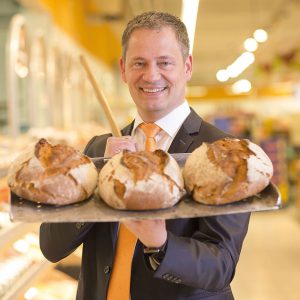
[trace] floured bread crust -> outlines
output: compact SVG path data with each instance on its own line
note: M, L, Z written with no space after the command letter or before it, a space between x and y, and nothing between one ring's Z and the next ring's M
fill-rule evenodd
M28 149L14 161L9 170L8 177L8 183L11 190L20 197L36 202L55 205L65 205L81 201L87 199L93 192L97 184L97 180L98 174L96 168L89 158L71 147L66 145L57 145L53 146L44 139L42 139L35 145L34 149Z
M259 146L247 140L232 139L226 138L217 141L211 144L204 143L194 151L187 160L183 172L186 189L192 194L194 200L207 204L223 204L237 201L253 195L259 192L268 185L273 174L273 167L269 158Z
M98 187L101 198L110 206L117 209L126 210L146 210L166 208L175 205L184 194L184 185L181 171L176 161L167 153L161 150L157 150L153 152L144 151L132 152L125 152L114 155L101 170L99 176L99 182Z

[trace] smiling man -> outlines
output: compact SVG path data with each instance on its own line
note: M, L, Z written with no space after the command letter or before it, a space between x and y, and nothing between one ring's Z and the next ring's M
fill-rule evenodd
M244 238L246 234L249 220L249 213L190 219L131 221L125 223L53 224L42 224L40 231L40 245L45 257L54 262L58 261L73 252L79 245L83 244L83 254L77 299L92 300L108 299L113 300L164 300L191 299L228 300L234 299L229 285L233 278ZM136 119L122 131L124 137L117 138L106 135L94 137L86 147L86 154L92 157L107 155L111 156L123 149L133 150L146 148L148 137L159 148L171 153L191 152L205 142L212 142L228 135L203 120L190 108L185 98L186 83L190 80L192 72L192 58L189 54L189 41L185 26L177 17L164 12L148 12L137 16L128 23L122 38L122 47L123 51L120 66L122 77L128 88L137 108ZM144 126L155 128L156 134L147 135Z
M192 58L187 51L182 51L182 47L178 42L173 28L169 26L158 29L153 29L141 28L132 32L130 38L127 42L127 47L126 55L121 59L120 63L123 79L128 85L130 93L137 107L138 112L145 122L154 122L165 116L185 101L185 94L186 82L191 78L192 72Z

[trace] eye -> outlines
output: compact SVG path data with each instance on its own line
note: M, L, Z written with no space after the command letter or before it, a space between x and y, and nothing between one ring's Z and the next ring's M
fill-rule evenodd
M145 65L144 64L143 62L136 61L138 62L134 62L133 65L134 68L141 68Z
M159 61L159 66L163 68L167 68L171 66L173 64L169 61L161 61L160 63Z

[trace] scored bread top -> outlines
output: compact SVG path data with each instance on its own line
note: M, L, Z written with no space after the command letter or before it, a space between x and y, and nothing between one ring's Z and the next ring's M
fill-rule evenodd
M222 139L208 145L207 155L209 160L215 165L219 167L225 173L230 177L236 177L237 181L245 180L247 176L247 159L252 155L256 154L248 148L248 144L246 140L240 140L237 144L236 140L230 139Z
M58 145L52 145L44 139L40 139L36 145L35 144L34 154L38 160L39 160L47 175L58 173L67 173L71 169L78 167L79 165L89 163L90 161L86 156L81 154L81 153L70 146L66 145L56 144Z
M97 184L97 171L94 165L87 156L67 145L52 145L44 139L40 139L37 143L34 148L32 147L22 153L13 163L10 168L8 175L8 183L12 191L19 196L32 201L50 204L62 205L82 201L91 195Z
M248 142L245 140L239 140L239 141L232 139L222 139L208 145L207 156L210 161L217 167L221 169L229 178L229 183L224 181L224 185L221 188L223 189L221 193L222 193L224 198L229 198L239 193L240 188L242 183L247 181L248 167L247 161L250 156L256 154L250 150L248 146ZM217 188L214 192L220 193L220 192ZM215 197L218 195L213 195L211 196Z
M176 161L167 153L162 150L157 150L153 152L145 151L119 153L112 157L102 169L99 175L99 191L102 198L108 205L118 209L132 209L137 210L166 208L174 205L184 193L182 175L179 167Z
M121 162L127 168L132 172L134 181L143 180L147 180L153 172L163 175L164 173L164 169L166 165L169 160L169 156L165 152L160 150L156 150L155 152L144 151L136 152L125 152L122 157Z
M158 174L164 176L164 170L166 165L169 160L168 156L165 152L160 150L156 150L155 152L145 151L134 152L124 151L123 155L120 160L120 164L127 168L131 174L134 184L137 184L138 181L147 181L153 173ZM118 197L124 200L124 197L126 190L125 184L118 179L114 178L114 190ZM171 180L170 185L174 184Z
M271 161L261 148L248 140L244 140L225 138L210 144L205 142L193 152L188 159L185 165L183 174L188 191L192 193L194 200L208 204L222 204L240 200L250 196L260 191L268 185L273 173L273 169Z

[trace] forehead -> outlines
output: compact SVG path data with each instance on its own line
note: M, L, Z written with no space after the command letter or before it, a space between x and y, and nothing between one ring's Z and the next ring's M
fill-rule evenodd
M177 39L174 30L170 27L163 27L159 29L138 28L134 30L129 38L128 43L126 57L138 56L142 55L157 55L161 56L176 55L181 54L181 49L180 44Z

